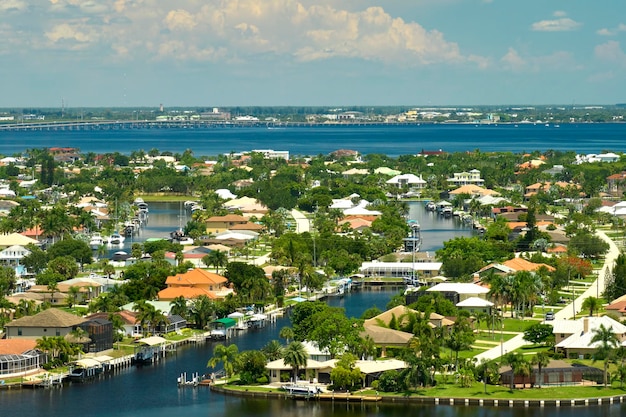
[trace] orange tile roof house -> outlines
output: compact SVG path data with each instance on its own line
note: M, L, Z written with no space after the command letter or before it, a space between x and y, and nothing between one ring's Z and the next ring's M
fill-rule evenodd
M552 272L556 269L549 265L541 263L541 264L530 262L525 259L516 257L501 263L493 263L484 267L477 272L480 277L485 276L487 271L494 270L495 274L503 275L514 274L517 272L524 271L535 272L544 266L548 271Z
M197 268L186 273L168 277L166 281L167 288L161 290L158 294L159 301L170 301L180 296L188 299L195 298L201 295L205 295L213 299L221 299L233 291L226 287L227 279L221 275L201 269Z

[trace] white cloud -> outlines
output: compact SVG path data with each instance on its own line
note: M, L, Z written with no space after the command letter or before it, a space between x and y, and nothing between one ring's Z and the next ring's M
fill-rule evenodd
M622 67L626 68L626 55L622 49L620 43L616 41L609 41L603 44L597 45L594 49L594 53L597 58L604 61L618 64Z
M20 0L1 0L0 3L0 10L3 11L23 11L27 9L28 8L28 4L24 1Z
M519 54L514 48L510 48L507 52L500 60L504 67L504 68L514 72L523 70L527 67L527 63Z
M618 34L619 32L623 32L626 31L626 24L621 23L615 28L611 29L607 28L603 28L599 29L596 33L599 35L604 36L614 36Z
M66 41L71 41L98 48L97 53L105 59L107 52L113 56L146 59L204 60L208 59L243 60L275 56L302 62L340 58L346 58L380 62L387 65L416 66L444 63L460 64L467 63L480 67L488 65L488 58L463 53L458 44L447 39L443 33L434 29L428 30L416 22L393 16L381 7L355 8L356 2L352 2L349 11L342 2L298 0L179 0L175 2L163 0L50 0L47 7L51 10L44 22L23 37L24 45L46 47L39 39L44 39L60 47L76 48ZM23 0L6 0L16 4L23 4Z
M510 48L500 60L503 69L513 72L528 72L551 71L568 71L581 69L576 63L571 53L564 51L557 51L549 55L535 56L522 56L515 48Z
M557 19L551 20L543 20L532 24L531 29L534 31L544 31L548 32L567 31L572 31L577 29L582 25L575 21L570 18L562 17Z

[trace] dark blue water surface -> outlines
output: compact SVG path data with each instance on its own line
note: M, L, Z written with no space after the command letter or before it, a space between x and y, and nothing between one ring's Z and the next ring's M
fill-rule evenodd
M604 150L622 153L625 149L626 123L604 124L563 124L559 126L537 124L463 125L444 125L332 126L296 127L273 129L258 127L143 129L89 131L0 131L0 154L11 155L29 148L61 147L77 147L83 152L119 152L128 154L132 151L142 149L146 151L155 148L162 151L181 152L190 148L196 156L209 156L258 149L287 150L292 155L311 155L326 154L338 149L353 149L363 154L378 153L394 156L419 153L423 150L443 150L447 152L458 152L471 150L523 152L552 150L573 151L580 153L599 153Z

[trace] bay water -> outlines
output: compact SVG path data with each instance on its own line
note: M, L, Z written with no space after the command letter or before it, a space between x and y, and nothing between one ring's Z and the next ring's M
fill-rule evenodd
M524 152L553 150L574 152L584 154L606 151L621 152L625 151L626 123L553 125L513 124L483 125L463 124L368 125L319 125L307 127L288 127L277 129L257 127L140 129L81 131L0 131L0 155L20 154L29 148L74 147L85 153L90 152L98 153L117 152L128 154L133 151L154 149L179 153L189 149L197 156L213 156L235 152L266 149L289 151L291 155L311 156L329 153L338 149L352 149L364 154L378 153L395 157L440 149L448 153L478 150L485 152Z

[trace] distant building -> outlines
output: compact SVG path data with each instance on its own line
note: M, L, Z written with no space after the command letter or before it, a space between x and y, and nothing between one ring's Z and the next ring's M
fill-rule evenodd
M467 172L454 173L452 178L447 179L448 184L453 186L474 185L483 186L485 181L480 176L480 170L474 169Z

